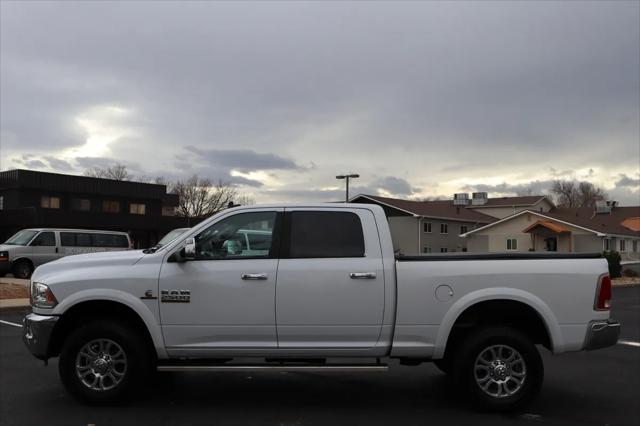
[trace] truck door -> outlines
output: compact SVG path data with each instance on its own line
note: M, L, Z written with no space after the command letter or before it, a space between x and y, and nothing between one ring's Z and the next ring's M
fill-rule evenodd
M275 292L277 265L278 229L282 209L253 209L248 212L232 212L194 235L184 234L184 238L191 235L196 240L196 259L183 262L172 262L167 255L162 266L159 279L159 294L162 329L168 352L172 355L206 356L223 353L227 349L254 351L277 348L275 316ZM247 250L245 233L247 229L259 229L268 238L262 250Z
M380 335L384 310L384 280L382 254L374 216L370 210L354 208L349 210L332 208L318 209L291 208L286 210L276 292L276 314L279 348L330 349L361 349L374 347Z

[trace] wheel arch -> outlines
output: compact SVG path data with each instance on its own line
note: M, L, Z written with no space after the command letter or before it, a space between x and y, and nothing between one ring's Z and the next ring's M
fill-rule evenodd
M88 320L95 319L113 318L125 323L141 334L152 353L159 358L166 357L162 335L153 315L143 303L137 300L133 302L110 294L99 297L80 295L73 301L64 300L64 306L59 305L53 313L60 316L52 333L51 340L49 344L49 356L57 356L60 352L65 337L74 329Z
M535 323L523 331L530 333L540 333L538 340L552 351L560 352L563 345L562 335L556 317L546 303L538 297L526 291L510 288L489 288L467 294L452 305L445 315L437 333L433 357L435 359L443 358L448 347L452 345L460 326L464 326L467 319L481 318L482 321L490 322L502 316L510 318L515 314L521 319L530 319ZM507 309L508 315L500 315L499 311L495 313L497 309ZM511 324L518 328L522 324ZM485 318L478 315L487 313Z

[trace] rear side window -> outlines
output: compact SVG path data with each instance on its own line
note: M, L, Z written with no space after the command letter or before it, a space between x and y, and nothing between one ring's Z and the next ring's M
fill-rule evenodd
M290 221L291 225L289 251L289 258L330 258L353 257L363 257L365 253L364 239L361 220L356 214L349 212L317 211L296 211L290 213Z
M60 232L61 244L63 246L88 247L92 247L93 246L91 238L91 234L87 233L69 232Z

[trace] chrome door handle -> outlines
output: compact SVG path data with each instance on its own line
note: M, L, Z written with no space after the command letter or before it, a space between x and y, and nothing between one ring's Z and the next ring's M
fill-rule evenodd
M241 279L246 280L267 280L269 276L265 273L256 273L254 274L243 274L241 275Z
M376 277L376 273L374 272L353 272L349 274L351 279L375 279Z

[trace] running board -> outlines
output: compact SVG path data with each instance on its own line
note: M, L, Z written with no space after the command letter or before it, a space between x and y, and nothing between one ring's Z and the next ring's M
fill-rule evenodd
M234 365L161 365L156 368L158 372L204 371L217 372L242 371L260 371L283 372L299 372L297 371L310 372L341 371L352 372L384 372L388 370L388 365L384 364L357 364L351 365L347 364L321 365L284 365L280 364L276 365L267 365L263 364L247 365L238 364Z

